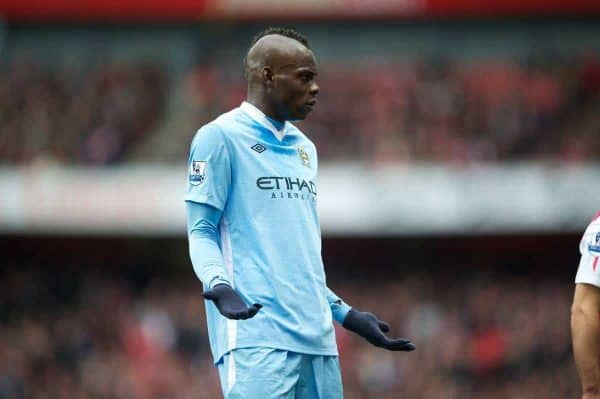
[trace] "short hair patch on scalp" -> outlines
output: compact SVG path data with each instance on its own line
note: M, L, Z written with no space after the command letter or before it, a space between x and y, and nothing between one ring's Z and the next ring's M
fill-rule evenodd
M310 49L309 41L306 36L303 35L294 29L290 27L270 27L255 35L250 44L248 50L252 48L261 38L270 35L279 35L293 39L305 46L308 49Z

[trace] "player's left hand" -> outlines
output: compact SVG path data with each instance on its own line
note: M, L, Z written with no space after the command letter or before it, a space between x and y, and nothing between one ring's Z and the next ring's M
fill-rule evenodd
M384 335L390 331L390 326L385 322L379 319L373 314L369 312L362 312L351 308L343 322L343 327L361 336L375 346L394 351L412 351L417 348L411 341L403 338L392 339Z

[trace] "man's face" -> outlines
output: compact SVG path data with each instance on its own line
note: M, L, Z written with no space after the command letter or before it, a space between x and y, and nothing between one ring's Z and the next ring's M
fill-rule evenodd
M285 120L303 120L312 110L316 104L316 97L319 91L319 87L316 83L316 78L317 72L315 58L311 51L307 50L303 51L299 51L285 59L281 66L273 70L273 82L269 93L279 117Z

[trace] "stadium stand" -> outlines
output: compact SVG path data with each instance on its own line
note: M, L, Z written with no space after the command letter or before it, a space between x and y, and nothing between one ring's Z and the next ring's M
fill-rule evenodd
M378 163L425 161L464 163L488 161L540 160L566 162L590 161L600 156L600 108L600 59L589 56L570 59L559 57L534 57L525 62L480 60L467 63L445 59L425 60L415 63L381 62L356 65L326 64L321 67L319 82L321 87L320 102L314 114L301 127L316 141L323 161L357 160ZM67 69L54 69L32 63L15 63L0 74L0 105L4 111L0 120L0 160L6 164L27 164L45 158L56 162L106 165L128 161L163 161L180 162L186 158L190 140L196 129L225 110L235 107L244 99L245 83L241 75L218 69L209 61L190 68L180 84L170 83L164 66L149 64L105 64L73 74ZM175 107L165 106L173 96L180 99Z
M0 279L0 398L139 398L219 398L219 384L208 346L198 284L195 280L179 281L155 276L141 282L87 270L66 273L29 266L9 269ZM543 397L548 399L574 397L578 389L571 358L568 325L571 286L550 278L542 280L508 274L499 276L470 274L415 273L404 279L395 279L381 285L376 292L366 292L360 280L350 278L336 284L337 290L359 308L377 308L382 310L380 316L391 322L392 328L416 339L419 350L406 357L377 350L343 329L337 329L344 379L345 397L350 399L391 398L421 399L474 397L482 399Z

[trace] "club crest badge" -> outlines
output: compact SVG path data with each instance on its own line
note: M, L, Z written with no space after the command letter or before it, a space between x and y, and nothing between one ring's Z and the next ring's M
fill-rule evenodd
M300 147L297 147L299 157L303 165L309 168L310 168L310 161L309 156L305 149L304 148L299 146Z
M190 166L189 179L190 184L195 186L200 184L204 182L205 178L206 161L192 161Z

